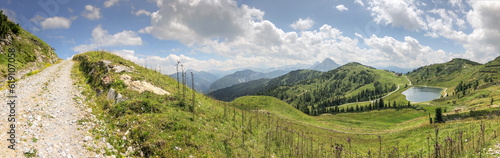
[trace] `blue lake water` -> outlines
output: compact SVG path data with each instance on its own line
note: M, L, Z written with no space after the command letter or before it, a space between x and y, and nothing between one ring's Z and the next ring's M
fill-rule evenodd
M414 102L423 102L432 100L440 98L442 89L441 88L427 87L413 87L403 92L402 94L405 95L407 100Z

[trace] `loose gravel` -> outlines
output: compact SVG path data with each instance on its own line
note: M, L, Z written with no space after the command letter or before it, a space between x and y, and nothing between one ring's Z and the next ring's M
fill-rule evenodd
M16 101L16 123L16 143L15 150L7 148L11 144L7 140L10 135L6 133L10 128L11 122L7 121L10 109L7 103L8 89L4 89L0 95L0 157L24 157L29 156L45 158L46 157L63 157L67 158L76 157L102 157L101 147L102 141L93 139L92 135L87 131L96 125L89 120L96 120L94 115L91 114L91 109L84 104L85 97L80 93L81 89L76 85L74 85L70 75L73 62L65 60L56 65L51 66L36 74L20 80L16 83L15 91L17 96Z

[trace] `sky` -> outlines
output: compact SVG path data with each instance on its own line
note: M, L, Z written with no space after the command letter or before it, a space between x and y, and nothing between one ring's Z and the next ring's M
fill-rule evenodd
M142 65L156 68L167 74L175 72L175 65L179 60L186 68L200 71L219 70L228 70L240 68L266 68L300 64L311 64L330 58L340 64L356 62L375 67L397 66L403 68L415 68L431 64L446 62L454 58L464 58L483 63L490 61L500 54L500 0L431 0L427 1L407 0L214 0L27 0L1 0L0 7L9 18L56 49L56 54L63 59L69 59L75 54L95 50L106 50Z

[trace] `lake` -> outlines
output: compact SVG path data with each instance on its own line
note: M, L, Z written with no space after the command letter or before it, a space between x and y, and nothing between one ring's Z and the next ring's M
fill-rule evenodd
M440 98L442 89L441 88L427 87L413 87L403 92L402 94L406 96L406 99L412 102L423 102L432 100Z

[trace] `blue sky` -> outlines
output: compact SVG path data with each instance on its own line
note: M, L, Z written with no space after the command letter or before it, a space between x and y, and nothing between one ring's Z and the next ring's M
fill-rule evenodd
M312 1L294 0L146 0L142 1L134 0L40 0L36 1L20 0L5 0L0 2L0 7L11 19L55 48L58 56L64 59L81 52L104 49L140 64L146 64L150 66L162 66L162 73L171 73L175 70L173 66L179 60L188 68L198 70L226 70L240 68L261 68L300 64L311 64L329 57L341 65L350 62L358 62L372 66L381 67L394 65L405 68L413 68L430 64L444 62L459 57L484 63L493 59L500 54L500 13L500 1L490 0L478 0L474 1L460 0L443 1L437 0L427 1L405 0L316 0Z

